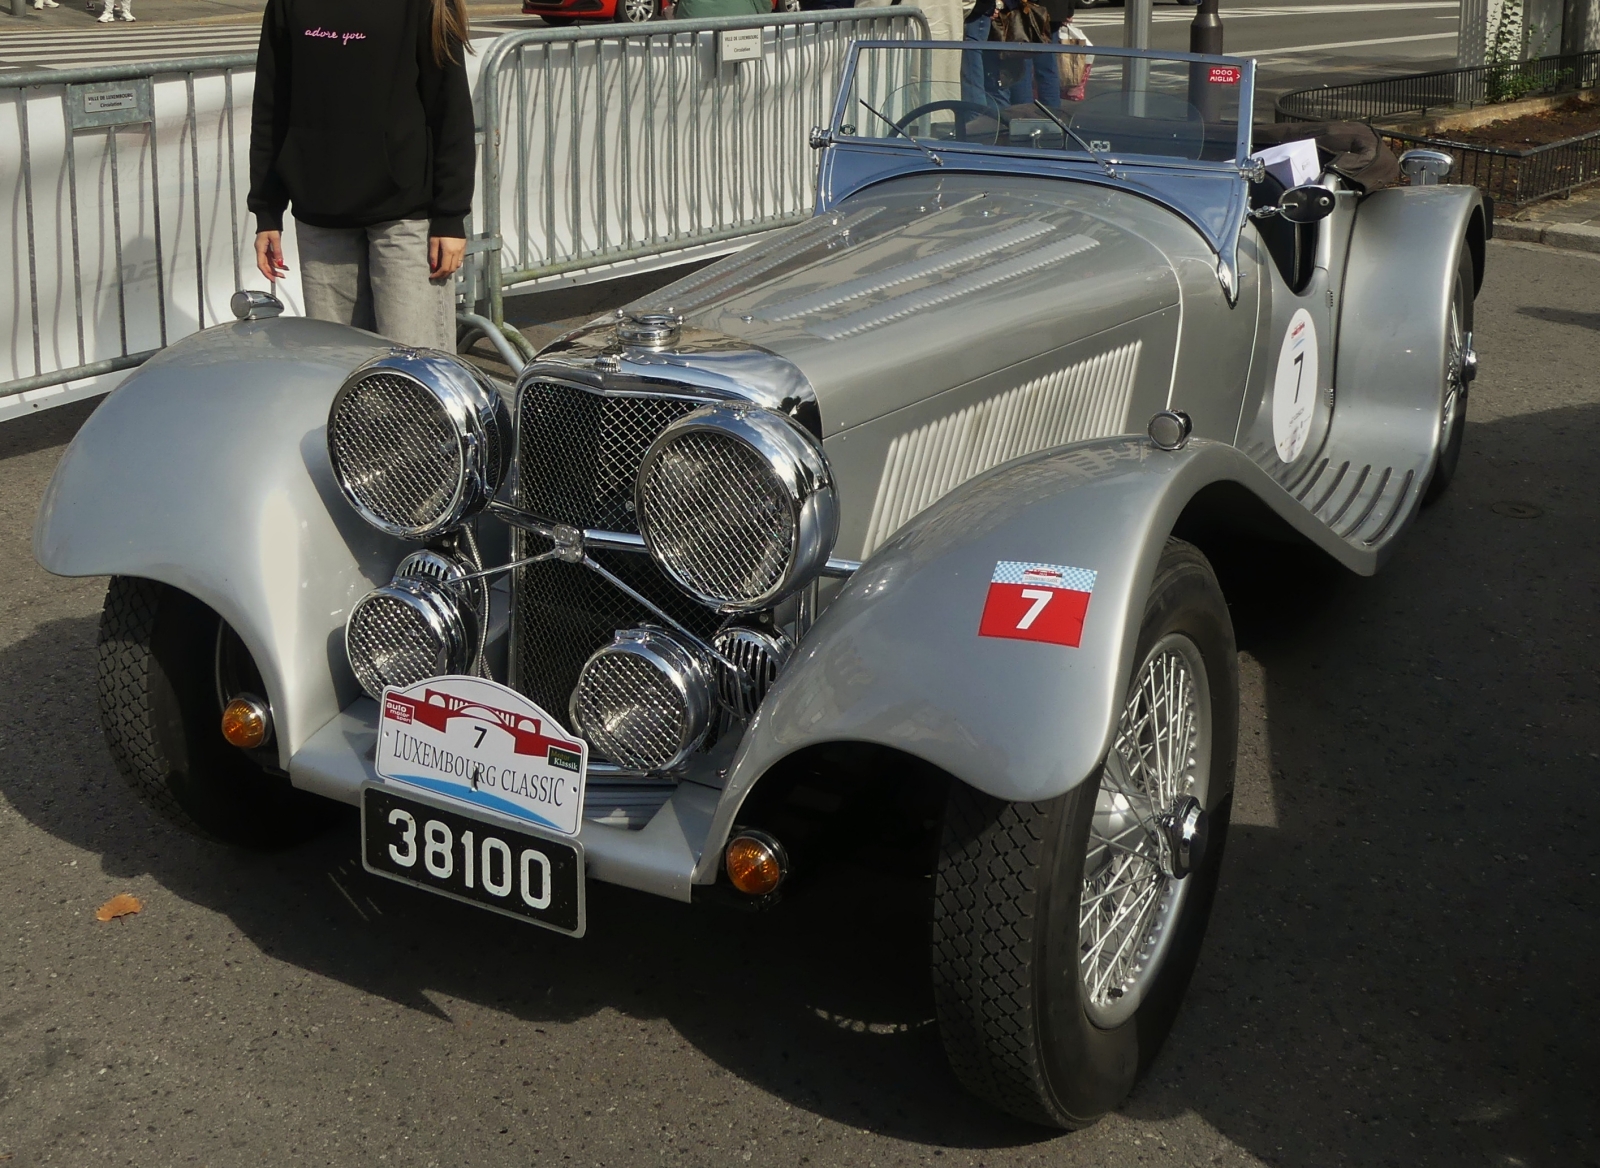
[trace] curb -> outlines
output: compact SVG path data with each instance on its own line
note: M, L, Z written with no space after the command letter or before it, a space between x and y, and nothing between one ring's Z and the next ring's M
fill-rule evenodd
M1494 238L1499 239L1543 244L1564 249L1600 253L1600 227L1583 224L1542 224L1536 221L1502 221L1494 225Z

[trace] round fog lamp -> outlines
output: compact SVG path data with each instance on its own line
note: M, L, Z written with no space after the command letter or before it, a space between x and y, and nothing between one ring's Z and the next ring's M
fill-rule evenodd
M786 875L788 866L787 856L781 844L773 837L764 832L753 830L739 830L729 842L725 850L725 866L730 882L739 892L756 896L769 894L777 889Z
M386 686L404 688L433 676L468 672L477 643L477 614L454 597L446 586L428 577L397 576L390 584L374 590L356 602L346 622L345 641L349 664L364 692L378 701Z
M222 714L221 731L225 740L237 748L251 750L258 748L266 742L271 732L271 719L269 707L262 699L250 694L242 694L229 701Z
M594 749L611 762L627 769L645 772L669 771L678 766L703 741L709 729L715 698L711 680L700 655L663 630L644 628L616 632L612 643L596 651L583 665L569 705L573 723Z

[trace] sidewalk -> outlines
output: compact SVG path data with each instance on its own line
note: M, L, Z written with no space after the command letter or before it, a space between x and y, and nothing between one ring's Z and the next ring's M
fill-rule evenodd
M267 0L131 0L136 24L173 25L259 24ZM86 6L91 0L59 0L60 7L37 10L31 7L32 0L17 0L29 4L25 16L13 17L6 8L0 8L0 38L9 33L33 33L93 27L102 5L100 0L92 0L92 11ZM469 17L484 18L521 13L521 3L474 3L468 0Z
M1600 253L1600 186L1574 192L1569 198L1556 198L1533 204L1496 222L1495 237L1499 239L1539 243L1567 249Z

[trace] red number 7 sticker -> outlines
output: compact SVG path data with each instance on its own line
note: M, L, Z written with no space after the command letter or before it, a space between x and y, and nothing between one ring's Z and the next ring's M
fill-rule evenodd
M1079 646L1085 617L1097 573L1088 569L1013 561L1000 561L994 570L980 624L979 635L1052 643L1073 647Z

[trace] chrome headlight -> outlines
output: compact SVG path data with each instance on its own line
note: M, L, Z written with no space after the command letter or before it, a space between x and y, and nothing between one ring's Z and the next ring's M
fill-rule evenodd
M678 764L703 741L709 728L714 699L710 675L700 656L663 630L647 628L617 632L612 643L595 652L582 667L569 710L576 728L600 754L622 767L643 771L669 770Z
M663 430L645 455L636 485L639 529L659 565L681 588L702 602L730 612L765 608L809 583L825 566L837 534L837 505L831 473L818 441L785 416L765 409L721 404L699 408Z
M386 686L405 687L435 675L468 673L475 659L483 616L469 598L471 590L451 585L468 571L462 564L428 550L405 558L391 583L366 594L353 608L346 622L345 641L348 660L364 692L379 700Z
M451 530L480 510L494 495L505 476L511 451L510 415L498 391L473 368L443 352L398 348L355 369L334 398L327 423L327 445L334 472L344 496L369 523L394 536L422 542Z

